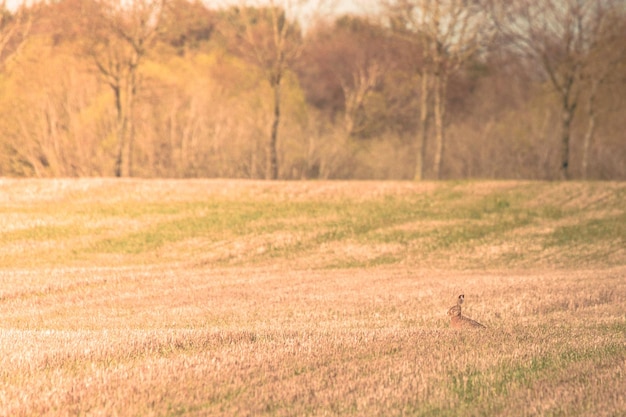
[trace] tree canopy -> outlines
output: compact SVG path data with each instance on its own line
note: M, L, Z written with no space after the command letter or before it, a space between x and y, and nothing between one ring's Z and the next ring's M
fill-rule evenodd
M199 0L55 0L9 9L0 5L0 176L70 176L215 177L282 179L326 178L331 179L493 178L557 179L561 178L626 179L626 53L620 43L626 36L626 12L619 1L564 1L569 7L552 7L555 0L471 1L444 0L436 10L428 0L382 1L376 15L329 15L305 25L279 2L213 8ZM457 24L450 38L443 38L444 25Z

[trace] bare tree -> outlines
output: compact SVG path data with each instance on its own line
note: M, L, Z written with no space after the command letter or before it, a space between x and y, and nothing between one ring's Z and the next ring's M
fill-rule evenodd
M594 43L586 57L586 63L583 70L583 82L585 82L587 123L583 139L581 169L582 178L587 180L589 173L589 155L593 142L597 125L598 105L597 100L598 90L615 76L620 65L626 57L626 50L623 46L623 40L626 33L624 10L614 9L612 13L603 13L597 23L597 35L594 39Z
M340 88L343 96L343 127L345 132L348 136L360 134L363 129L359 122L359 113L363 108L369 96L381 83L384 76L392 66L392 55L389 50L392 45L389 41L387 31L382 26L374 24L366 18L349 16L343 16L336 21L332 27L321 25L317 30L314 41L309 42L309 54L313 48L317 56L315 60L324 61L322 65L326 67L330 75Z
M300 56L303 49L301 22L304 13L321 6L321 1L303 0L269 0L264 2L256 1L243 1L239 7L230 9L228 16L230 23L230 31L234 30L234 36L230 37L236 41L238 51L261 69L272 91L272 119L269 136L266 147L265 178L273 180L278 178L279 172L279 165L277 148L282 111L282 91L285 75Z
M356 114L365 101L368 95L378 84L384 70L382 64L378 62L359 62L357 67L348 79L340 78L340 84L344 94L345 102L344 125L345 130L348 135L354 134Z
M491 38L493 33L485 8L478 1L454 0L395 0L387 3L387 9L394 22L400 29L414 33L421 47L422 57L421 79L420 130L418 134L415 179L421 179L424 174L423 158L428 134L428 121L431 114L434 119L434 152L432 167L434 178L440 178L445 144L446 110L446 97L449 78L454 72L458 71L467 60L476 55L480 48Z
M560 164L559 171L562 179L569 179L571 175L570 169L572 125L584 86L583 79L587 76L591 81L591 89L597 89L597 85L604 77L601 71L592 70L592 64L595 58L592 51L598 47L609 16L623 6L620 0L523 0L505 1L491 0L491 9L495 22L504 41L535 63L542 69L554 91L559 97L561 113L560 154ZM594 113L591 109L591 137L593 133ZM595 93L593 90L589 96L593 109Z
M118 177L132 175L133 123L133 110L140 82L138 70L141 62L145 56L150 43L155 37L165 0L96 0L90 5L94 8L85 12L90 13L92 29L87 52L91 57L104 82L110 87L114 95L114 103L116 114L116 130L117 144L114 173Z

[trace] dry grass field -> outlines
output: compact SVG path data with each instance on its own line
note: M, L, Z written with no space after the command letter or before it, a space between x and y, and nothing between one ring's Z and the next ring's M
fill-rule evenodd
M269 182L206 180L4 180L0 180L0 416L204 416L208 415L503 416L626 416L626 183L460 182ZM446 312L464 292L463 313L487 326L484 331L451 330Z

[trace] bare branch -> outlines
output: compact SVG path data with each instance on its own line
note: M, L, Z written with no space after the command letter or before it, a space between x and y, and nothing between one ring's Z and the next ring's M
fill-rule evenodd
M23 2L18 5L15 12L11 13L7 6L6 0L3 0L0 4L0 68L10 59L18 53L29 35L33 21L33 13L28 11L26 2Z
M602 77L593 69L598 66L594 54L600 44L604 41L600 35L603 31L611 14L623 7L618 0L517 0L508 2L491 0L490 5L493 18L502 38L513 49L531 61L537 62L560 99L562 120L561 133L561 176L569 179L569 151L571 135L570 130L581 93L585 86L584 79Z

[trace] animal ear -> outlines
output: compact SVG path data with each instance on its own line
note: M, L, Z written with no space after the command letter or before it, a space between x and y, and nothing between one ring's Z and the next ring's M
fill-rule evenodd
M459 295L458 300L458 305L461 305L464 301L464 294L460 294L462 295Z

